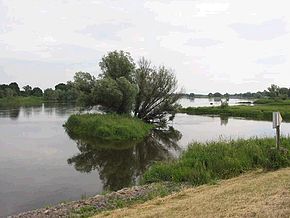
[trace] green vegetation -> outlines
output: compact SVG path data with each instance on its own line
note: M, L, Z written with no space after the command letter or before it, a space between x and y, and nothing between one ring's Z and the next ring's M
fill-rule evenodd
M184 113L186 113L190 115L215 115L226 116L241 117L259 120L272 120L272 112L279 111L281 114L284 120L289 121L290 121L290 105L282 105L276 104L278 105L264 105L248 106L244 105L240 106L230 106L208 107L196 107L198 108L193 107L183 108L179 110L179 112Z
M39 97L29 96L31 97L24 97L19 96L15 97L8 97L0 98L0 107L5 107L22 106L38 106L42 104L43 102L43 98Z
M274 139L263 139L251 138L253 139L244 140L211 142L207 143L194 143L189 146L188 150L184 152L178 160L169 162L163 162L154 164L144 175L143 179L145 184L146 183L165 181L178 182L188 182L195 186L208 183L213 180L222 179L227 179L238 175L244 172L258 168L269 169L278 169L278 168L290 166L290 154L288 151L290 148L290 142L289 138L282 138L282 144L285 149L277 151L274 147L275 143Z
M96 114L85 114L83 115L71 115L67 121L64 126L69 135L73 138L77 138L86 140L89 139L96 139L108 141L118 141L135 140L139 140L143 139L147 135L148 135L153 126L142 121L136 118L132 118L128 116L111 114L106 115Z
M254 104L261 105L290 105L290 100L277 99L273 99L267 98L269 99L259 99L255 101L254 100Z

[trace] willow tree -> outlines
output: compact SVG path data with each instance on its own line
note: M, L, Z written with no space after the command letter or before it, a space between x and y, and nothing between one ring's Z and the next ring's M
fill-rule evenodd
M139 89L136 99L135 104L134 115L143 120L149 122L157 122L164 121L166 116L169 114L174 114L177 106L177 102L181 96L177 94L177 81L175 76L172 70L168 69L163 66L157 67L151 66L151 62L143 58L138 62L138 67L136 71L135 80L137 85Z
M180 95L176 94L177 88L177 81L172 70L168 69L163 66L157 67L152 66L150 62L143 58L138 62L137 68L130 54L122 51L113 51L104 56L99 64L102 71L98 79L84 73L77 73L74 79L73 85L82 93L86 92L88 97L86 102L92 105L99 105L106 111L121 114L133 114L137 117L147 122L163 122L168 114L174 114Z
M137 92L137 86L133 81L135 69L135 64L130 54L122 51L113 51L104 56L99 64L103 74L100 74L100 79L96 81L96 84L93 90L94 100L95 103L102 106L105 110L115 112L119 114L130 114L133 108L134 103Z

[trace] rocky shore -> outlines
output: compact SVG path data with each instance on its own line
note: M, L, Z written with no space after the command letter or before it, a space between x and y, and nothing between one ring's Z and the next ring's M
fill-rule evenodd
M97 195L93 197L84 200L74 201L67 203L62 203L52 207L38 209L22 213L17 215L9 216L9 218L31 218L35 217L39 218L72 217L78 217L78 213L77 211L81 209L90 207L95 211L102 211L108 209L113 209L119 206L116 202L125 201L131 201L139 199L148 196L149 193L155 190L154 184L150 184L152 185L136 186L129 188L125 188L118 191L103 195Z

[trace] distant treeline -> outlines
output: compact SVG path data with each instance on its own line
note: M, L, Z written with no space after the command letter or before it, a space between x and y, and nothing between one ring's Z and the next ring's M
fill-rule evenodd
M279 86L272 84L267 90L255 92L238 93L232 94L227 93L223 94L218 92L212 93L207 94L209 95L197 94L193 93L183 94L182 93L183 97L196 98L202 98L206 97L211 98L241 98L258 99L263 98L280 99L285 100L289 98L290 98L290 88L283 87L279 87Z
M21 90L16 82L13 82L9 84L1 84L0 87L0 98L22 97L40 97L44 99L44 101L63 102L75 102L78 98L78 92L69 81L67 84L61 83L57 84L54 88L55 89L49 88L44 90L44 91L40 88L39 87L35 87L33 88L29 85L24 86Z
M24 90L21 90L16 82L13 82L9 84L0 84L0 98L11 97L21 96L25 97L29 96L42 97L43 95L43 90L38 87L32 88L31 86L27 85L22 88Z

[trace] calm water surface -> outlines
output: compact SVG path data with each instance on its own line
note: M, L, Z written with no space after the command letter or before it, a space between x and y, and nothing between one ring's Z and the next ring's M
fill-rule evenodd
M182 150L186 149L188 143L192 141L202 141L215 140L221 138L247 138L255 136L274 136L271 122L246 120L234 118L226 118L202 116L191 116L183 114L177 114L174 122L170 123L172 127L165 131L155 130L142 142L135 144L124 144L120 150L120 145L103 145L97 142L86 142L78 140L73 140L67 135L62 126L70 114L79 112L77 108L66 106L44 106L40 107L34 107L10 109L0 109L0 216L5 216L36 208L55 204L62 201L79 199L83 196L90 196L100 193L105 189L116 190L136 183L146 168L154 161L177 157ZM290 123L283 123L282 133L287 136L290 132Z
M183 98L178 102L184 107L198 107L215 106L219 106L221 105L221 101L220 100L216 100L213 98ZM230 106L239 105L250 105L254 102L253 101L252 99L229 99L228 103ZM225 101L225 99L221 99L224 101Z

